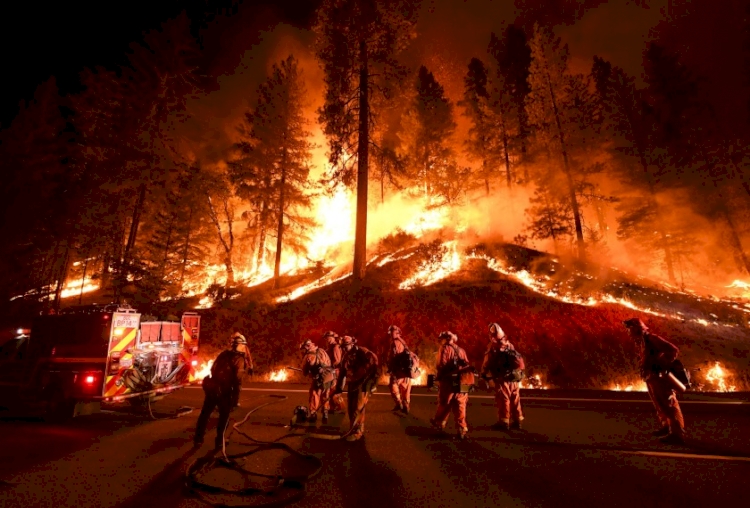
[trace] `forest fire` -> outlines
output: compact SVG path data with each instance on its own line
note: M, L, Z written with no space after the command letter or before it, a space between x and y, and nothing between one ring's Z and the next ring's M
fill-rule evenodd
M716 361L713 366L705 374L705 379L709 384L708 391L728 392L732 392L736 391L736 387L734 385L728 384L727 378L729 374L726 369L721 366L720 362Z
M415 275L404 281L399 285L399 289L410 289L417 286L427 286L445 278L461 268L461 259L456 249L456 241L442 243L440 257L435 259L431 259L422 264Z
M201 380L210 375L211 373L211 367L213 366L214 360L209 360L209 361L201 363L199 368L195 372L194 376L196 380Z
M288 375L286 369L279 369L270 373L268 377L269 381L276 382L283 382L288 379Z
M645 381L639 380L634 383L622 384L616 383L612 385L607 389L611 391L634 392L647 392L647 387Z

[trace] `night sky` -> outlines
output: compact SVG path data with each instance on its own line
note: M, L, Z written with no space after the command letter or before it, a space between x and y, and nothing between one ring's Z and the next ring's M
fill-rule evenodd
M124 2L104 2L92 0L43 3L25 2L9 2L4 4L0 24L0 45L5 49L3 59L4 91L0 100L0 128L6 128L18 112L19 102L31 100L38 85L54 75L62 94L80 91L78 76L83 68L98 66L113 68L126 63L126 53L131 43L141 40L143 32L159 28L161 23L185 11L193 22L194 34L205 39L206 28L217 23L217 16L226 23L222 15L240 8L244 11L252 11L255 17L263 19L263 24L270 25L280 21L296 26L305 27L309 25L317 0L161 0L157 1L135 0Z

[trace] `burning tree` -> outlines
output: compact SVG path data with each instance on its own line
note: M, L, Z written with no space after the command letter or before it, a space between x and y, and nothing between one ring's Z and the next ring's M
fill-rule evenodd
M550 30L536 26L531 43L532 58L529 76L530 92L528 97L527 112L539 140L550 154L559 154L562 160L562 170L564 177L564 189L573 214L578 255L581 260L585 257L582 214L577 192L580 183L571 159L571 139L575 134L574 130L578 128L577 118L581 104L579 92L583 90L576 81L576 77L569 75L567 67L568 51L566 46L561 46L560 40L554 37ZM549 185L549 182L539 181L539 185Z
M404 70L394 59L394 55L402 49L411 37L419 5L417 0L325 0L320 7L315 29L317 36L317 54L323 65L326 86L325 103L320 112L320 119L329 142L329 159L334 169L330 180L350 185L357 181L357 205L353 270L354 280L363 280L366 267L366 249L369 154L373 116L371 100L374 91L379 91L386 99L404 74ZM357 163L356 179L353 168L355 159Z
M465 184L468 171L459 168L450 144L450 139L455 130L456 126L453 116L453 104L445 95L444 89L427 68L421 65L416 82L416 92L409 115L409 126L404 134L411 161L413 179L422 190L426 199L432 203L449 204L456 202L465 189Z
M275 227L276 244L274 270L274 288L278 287L284 235L290 233L288 242L293 244L299 239L300 233L313 223L298 212L310 206L309 186L308 182L312 144L308 140L311 134L307 129L307 122L303 114L306 91L296 59L290 55L287 59L273 66L270 77L258 88L258 97L255 109L247 113L245 118L244 139L238 146L242 156L230 164L230 172L241 196L255 205L255 222L258 233L258 269L262 266L267 231Z

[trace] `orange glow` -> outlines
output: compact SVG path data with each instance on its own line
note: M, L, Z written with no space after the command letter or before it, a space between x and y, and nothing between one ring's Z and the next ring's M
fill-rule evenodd
M540 389L545 390L549 388L543 381L539 374L535 374L534 376L528 377L523 379L519 384L519 388L530 389Z
M460 269L461 265L461 258L456 249L456 241L451 241L443 244L444 251L440 260L436 262L432 262L428 261L421 265L416 274L404 281L399 285L399 289L409 289L419 286L428 286L441 280Z
M727 370L721 366L720 362L717 361L712 368L707 371L705 377L706 381L710 384L709 391L728 392L732 392L736 391L736 387L733 385L729 385L726 379L727 375L729 374Z
M280 369L276 371L272 371L269 376L269 381L278 382L282 382L287 380L288 379L288 375L285 369Z
M211 373L211 368L215 360L209 360L208 362L204 362L195 372L194 376L196 380L201 380L210 375Z
M612 385L607 389L611 391L638 392L647 392L647 387L645 381L640 380L635 383L632 383L620 385L619 383Z

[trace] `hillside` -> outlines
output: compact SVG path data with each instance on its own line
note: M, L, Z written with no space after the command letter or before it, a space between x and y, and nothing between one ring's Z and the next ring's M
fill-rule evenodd
M719 386L704 377L717 360L729 372L725 384L740 389L750 389L748 374L750 345L749 306L746 300L699 296L675 290L617 270L594 265L573 268L543 253L508 244L478 245L463 249L437 240L431 243L405 246L387 256L374 257L363 285L355 290L347 278L336 281L344 272L329 271L320 281L335 281L286 302L285 295L295 297L294 290L314 281L299 276L282 290L274 293L262 286L246 290L237 299L224 301L204 312L204 340L217 344L227 338L233 325L247 333L260 371L267 372L297 361L297 346L305 338L316 340L328 329L357 337L359 343L383 355L387 346L386 329L392 323L401 326L404 336L428 366L433 366L439 332L447 329L455 332L472 360L480 363L487 339L487 324L499 322L525 357L529 374L539 376L543 385L565 388L605 388L637 384L637 348L620 323L625 319L638 315L659 334L678 344L686 367L703 370L695 373L696 382L708 390ZM430 285L399 289L421 269L426 278L438 274L446 275Z

